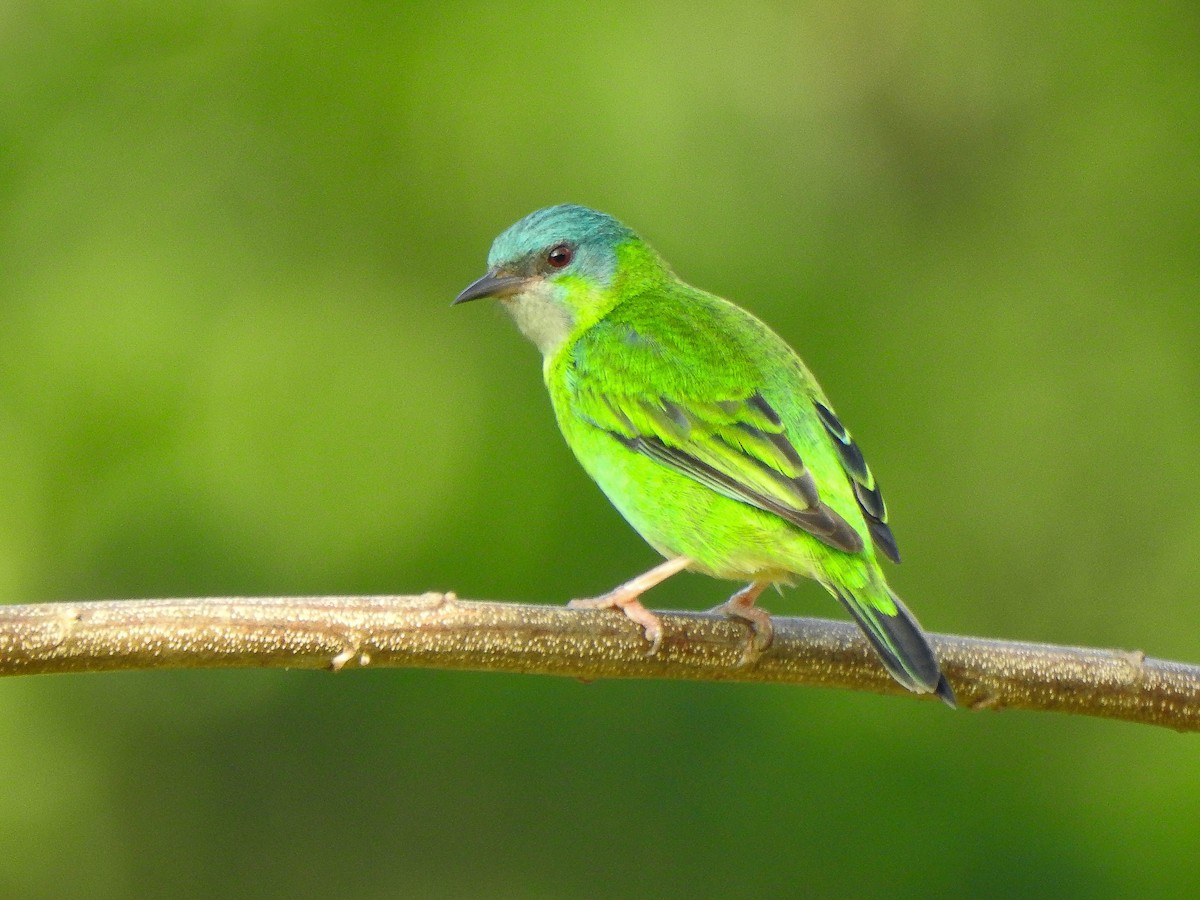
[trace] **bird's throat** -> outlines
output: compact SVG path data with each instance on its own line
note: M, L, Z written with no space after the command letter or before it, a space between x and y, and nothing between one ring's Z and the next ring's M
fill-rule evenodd
M555 298L548 296L548 292L530 292L500 300L506 310L511 314L520 331L537 346L544 357L550 357L570 335L575 323L569 309Z

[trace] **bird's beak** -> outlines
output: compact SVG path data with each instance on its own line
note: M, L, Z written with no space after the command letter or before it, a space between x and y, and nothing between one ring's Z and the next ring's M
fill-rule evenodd
M522 290L528 283L530 279L525 276L500 274L495 271L491 271L472 283L461 292L452 303L453 305L484 298L500 298L510 296Z

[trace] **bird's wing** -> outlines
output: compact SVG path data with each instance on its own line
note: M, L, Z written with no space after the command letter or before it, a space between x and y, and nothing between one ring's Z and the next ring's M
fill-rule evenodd
M834 509L822 500L818 486L778 412L754 386L756 379L736 370L739 355L717 346L715 365L696 356L715 350L713 345L683 347L678 342L690 343L686 334L677 330L651 338L627 324L598 326L582 337L573 354L572 377L566 379L573 415L605 432L630 451L639 453L722 494L783 518L832 547L855 554L863 549L863 536ZM707 376L700 378L678 366L681 359L703 368Z
M664 327L660 307L657 330L632 321L601 323L582 337L572 353L574 377L568 379L573 413L628 448L731 498L782 517L832 547L852 553L861 552L865 536L822 498L822 491L852 490L875 546L889 558L900 561L881 496L856 444L829 408L800 381L789 395L789 414L794 416L796 404L812 404L813 428L798 434L755 386L761 380L745 366L745 354L731 344L717 321L703 331L702 340L690 327ZM801 455L806 441L828 437L846 480L841 484L819 484ZM679 360L687 360L697 372L681 368ZM705 311L692 308L689 317Z
M860 450L847 430L833 412L822 401L814 399L814 407L825 429L833 439L842 467L849 478L875 547L893 561L899 563L900 557L894 536L887 522L886 506L877 484Z
M706 402L672 399L662 396L634 396L610 393L582 395L581 411L592 425L603 430L626 447L695 480L718 493L777 515L801 528L828 545L854 554L863 548L862 536L840 515L822 501L814 479L785 432L777 412L758 394Z

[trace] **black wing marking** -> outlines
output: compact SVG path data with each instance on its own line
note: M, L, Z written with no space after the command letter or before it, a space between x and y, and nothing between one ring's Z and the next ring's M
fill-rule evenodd
M827 431L834 439L843 467L850 477L857 501L863 513L873 542L878 550L894 562L900 563L900 556L893 533L887 523L887 511L882 495L871 473L859 448L835 414L819 401L814 401L815 407Z

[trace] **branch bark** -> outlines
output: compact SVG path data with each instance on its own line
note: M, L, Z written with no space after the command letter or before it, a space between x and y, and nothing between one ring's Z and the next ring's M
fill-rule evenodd
M0 606L0 675L220 667L272 667L334 669L373 666L516 672L583 678L664 678L819 685L887 694L908 694L887 675L857 628L849 622L776 617L774 643L754 665L738 668L747 626L717 614L662 612L665 635L660 652L649 658L638 626L611 611L570 610L564 607L459 600L452 594L429 593L415 596L240 598L103 601ZM930 636L962 706L971 708L1048 710L1159 725L1183 731L1200 731L1200 667L1145 657L1143 653L939 635Z

